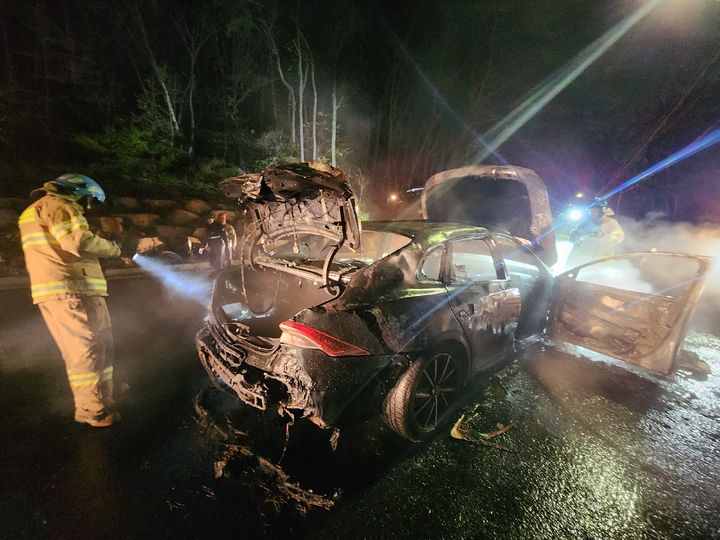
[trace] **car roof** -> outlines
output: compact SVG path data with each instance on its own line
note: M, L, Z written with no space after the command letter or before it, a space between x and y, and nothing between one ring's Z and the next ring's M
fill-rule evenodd
M469 234L478 234L490 232L487 228L461 223L437 222L422 220L403 220L389 221L365 221L361 224L364 230L382 231L391 232L404 235L410 237L424 248L440 243L448 239Z

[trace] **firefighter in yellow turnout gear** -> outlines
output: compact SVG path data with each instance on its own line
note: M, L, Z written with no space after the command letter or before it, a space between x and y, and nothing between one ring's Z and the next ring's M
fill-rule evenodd
M106 427L117 421L119 416L108 409L113 403L112 327L105 300L107 285L98 258L120 256L120 247L116 243L96 236L90 231L83 213L83 203L89 204L92 197L101 202L106 198L103 189L92 178L77 174L67 174L45 184L32 194L45 193L42 197L29 206L18 218L22 247L30 280L33 303L37 304L51 334L62 354L75 404L75 421L97 427Z

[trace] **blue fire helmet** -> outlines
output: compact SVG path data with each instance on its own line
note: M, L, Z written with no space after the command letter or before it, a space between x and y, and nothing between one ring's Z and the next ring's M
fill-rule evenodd
M606 199L596 198L595 197L593 205L591 205L590 209L597 208L600 210L603 215L608 216L614 216L615 212L610 208Z
M69 189L72 193L80 198L85 196L89 196L95 198L100 202L104 202L106 197L104 190L95 180L85 175L73 173L69 173L61 176L52 181L52 183L64 188Z

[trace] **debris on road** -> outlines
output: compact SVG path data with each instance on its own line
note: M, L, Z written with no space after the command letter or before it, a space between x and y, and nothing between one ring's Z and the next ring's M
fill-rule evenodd
M224 426L219 425L206 405L207 392L203 391L196 398L194 406L196 419L199 425L207 431L212 432L220 445L219 456L214 463L214 474L216 479L232 481L245 492L249 500L258 501L261 507L260 512L269 507L274 514L284 514L288 512L303 517L316 510L328 510L334 506L334 501L330 498L303 488L296 482L291 482L289 477L280 466L257 454L251 446L246 432L235 429L227 418ZM215 499L216 493L208 489L206 496ZM240 444L240 439L248 440L248 444Z
M453 439L464 440L474 443L494 448L508 452L514 453L515 450L491 441L491 439L495 438L507 432L512 426L512 424L502 425L496 430L489 432L473 432L466 422L466 415L463 414L456 422L451 430L450 434Z
M227 444L221 459L215 462L215 473L217 478L227 478L238 482L243 488L257 491L260 500L272 507L276 513L280 513L284 508L290 506L297 512L304 516L315 509L329 509L333 507L334 502L321 495L307 491L297 484L289 482L289 477L281 468L262 457L255 454L250 447L232 444Z
M709 364L705 361L701 359L697 353L684 349L678 354L677 369L687 371L697 376L703 376L709 374L712 370Z

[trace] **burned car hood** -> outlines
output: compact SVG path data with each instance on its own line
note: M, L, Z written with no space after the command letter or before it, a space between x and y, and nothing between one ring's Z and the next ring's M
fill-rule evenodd
M223 180L219 186L224 195L234 199L247 210L245 227L241 246L244 263L300 272L305 276L315 272L326 283L331 262L336 252L343 246L356 250L360 248L360 223L356 200L343 171L322 163L297 163L268 168L261 172L241 175Z
M443 222L461 222L508 231L514 236L528 240L537 247L536 253L546 264L551 265L557 260L553 230L553 221L547 188L538 175L530 169L513 166L480 165L459 168L440 172L430 177L425 183L421 198L423 217L429 220Z

